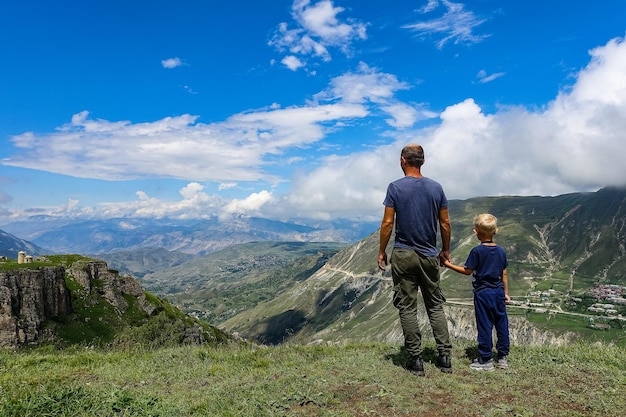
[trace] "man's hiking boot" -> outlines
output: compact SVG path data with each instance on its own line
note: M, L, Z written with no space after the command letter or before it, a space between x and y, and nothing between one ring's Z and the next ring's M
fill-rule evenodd
M417 357L419 358L411 358L407 361L406 368L408 370L415 375L420 376L425 376L423 361L421 357Z
M480 360L476 360L470 365L470 369L478 371L485 371L490 372L495 370L495 368L492 360L490 359L487 361L481 362Z
M452 373L451 358L449 355L439 355L437 358L436 362L436 366L442 371L440 372L448 373Z

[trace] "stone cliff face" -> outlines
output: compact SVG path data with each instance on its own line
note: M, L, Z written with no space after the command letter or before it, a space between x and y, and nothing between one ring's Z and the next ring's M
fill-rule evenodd
M513 345L532 345L559 346L568 344L575 338L573 333L567 333L560 335L541 330L535 326L525 318L517 316L509 316L509 336ZM451 336L458 339L475 340L477 334L474 310L471 308L465 308L450 306L446 306L445 310L448 319L449 329ZM423 326L428 328L428 332L430 332L428 321L424 317Z
M73 312L70 291L66 285L65 276L66 272L83 288L78 291L84 291L88 294L97 291L112 305L120 317L129 307L124 295L133 296L146 314L152 315L157 308L148 301L139 281L129 276L120 276L117 271L109 270L106 263L102 261L77 261L70 268L56 267L22 268L0 272L0 346L13 347L29 344L35 344L45 341L48 336L43 327L44 322L56 319Z
M128 308L128 303L124 298L124 294L130 295L138 300L140 306L148 315L152 315L155 311L156 307L147 301L143 288L138 280L128 275L120 276L117 271L108 269L106 262L102 261L77 261L68 269L68 273L75 281L79 283L88 294L98 290L104 298L114 307L119 315L123 314ZM97 280L103 284L94 288L94 283Z
M13 347L38 342L42 334L42 326L45 321L72 312L70 293L65 282L65 269L60 267L42 267L35 269L25 268L0 272L0 346Z

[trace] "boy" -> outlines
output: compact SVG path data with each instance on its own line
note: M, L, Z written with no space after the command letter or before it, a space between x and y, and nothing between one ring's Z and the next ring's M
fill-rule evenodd
M471 369L479 371L491 371L495 369L492 357L493 342L492 337L492 331L495 326L497 337L496 349L497 349L496 363L498 367L503 369L508 367L506 358L509 353L510 345L508 322L506 306L510 301L508 293L507 257L504 249L493 242L493 237L497 231L497 218L490 214L480 214L474 220L474 231L481 244L473 248L470 252L464 266L453 265L448 259L443 262L445 266L459 273L472 276L475 312L478 335L477 339L478 345L479 358L470 365Z

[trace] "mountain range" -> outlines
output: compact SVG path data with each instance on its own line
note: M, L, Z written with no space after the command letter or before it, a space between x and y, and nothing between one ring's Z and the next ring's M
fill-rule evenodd
M119 218L117 229L111 228L106 234L115 244L84 243L89 248L117 248L100 254L113 268L134 273L148 290L173 302L187 312L207 320L223 329L263 343L274 344L289 340L306 343L382 340L396 343L402 339L396 312L391 303L391 282L389 273L377 270L378 233L374 231L352 243L329 244L301 241L306 237L319 236L319 230L305 228L298 230L281 223L283 242L273 242L270 222L257 235L263 242L241 244L224 229L215 236L215 243L193 243L191 236L209 237L208 229L194 230L193 225L207 227L209 223L188 223L184 233L168 229L163 221L150 238L149 221L132 223L141 233L134 241L124 232ZM513 342L561 344L580 337L626 344L626 337L620 316L588 316L587 308L597 301L588 290L597 285L626 286L626 189L605 188L593 193L575 193L551 197L484 197L450 201L452 228L452 256L455 263L463 263L471 247L478 243L472 230L473 216L487 211L498 217L500 226L495 240L507 250L509 261L510 293L517 304L509 308ZM448 298L447 308L452 334L458 338L474 338L474 326L471 305L472 290L468 277L444 270L441 283ZM82 243L99 237L93 230L104 230L102 225L81 230L76 224L54 228L58 241L57 247L81 248L74 238L82 236ZM588 325L590 320L610 324L610 330L601 334ZM230 231L245 230L251 243L255 219ZM157 245L177 233L186 238L166 247ZM35 243L51 242L44 232L37 234L32 228ZM125 236L133 251L122 250ZM619 315L626 316L626 308L617 305ZM289 233L299 237L288 242ZM423 325L428 335L428 323L423 319ZM221 238L229 242L216 243Z
M104 254L114 252L152 248L160 248L192 255L203 255L235 244L258 241L340 242L353 242L366 236L376 228L377 224L372 222L339 220L330 222L305 223L300 221L284 222L258 218L248 218L244 217L222 220L215 218L200 220L193 220L133 218L118 218L91 220L75 220L50 216L32 216L25 220L3 224L0 229L24 240L48 253L57 253ZM6 247L0 241L0 251Z
M22 251L31 255L39 255L44 254L45 250L30 242L19 238L14 235L0 229L0 256L4 256L10 258L17 259L18 253Z

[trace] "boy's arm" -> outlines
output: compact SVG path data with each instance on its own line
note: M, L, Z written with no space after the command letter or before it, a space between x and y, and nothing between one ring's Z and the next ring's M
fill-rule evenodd
M508 276L507 269L504 269L502 273L502 280L504 288L505 296L505 300L506 304L509 304L510 303L510 299L508 287Z
M453 264L448 260L444 260L444 265L449 268L456 272L466 275L471 275L473 271L473 270L464 266L461 266Z

